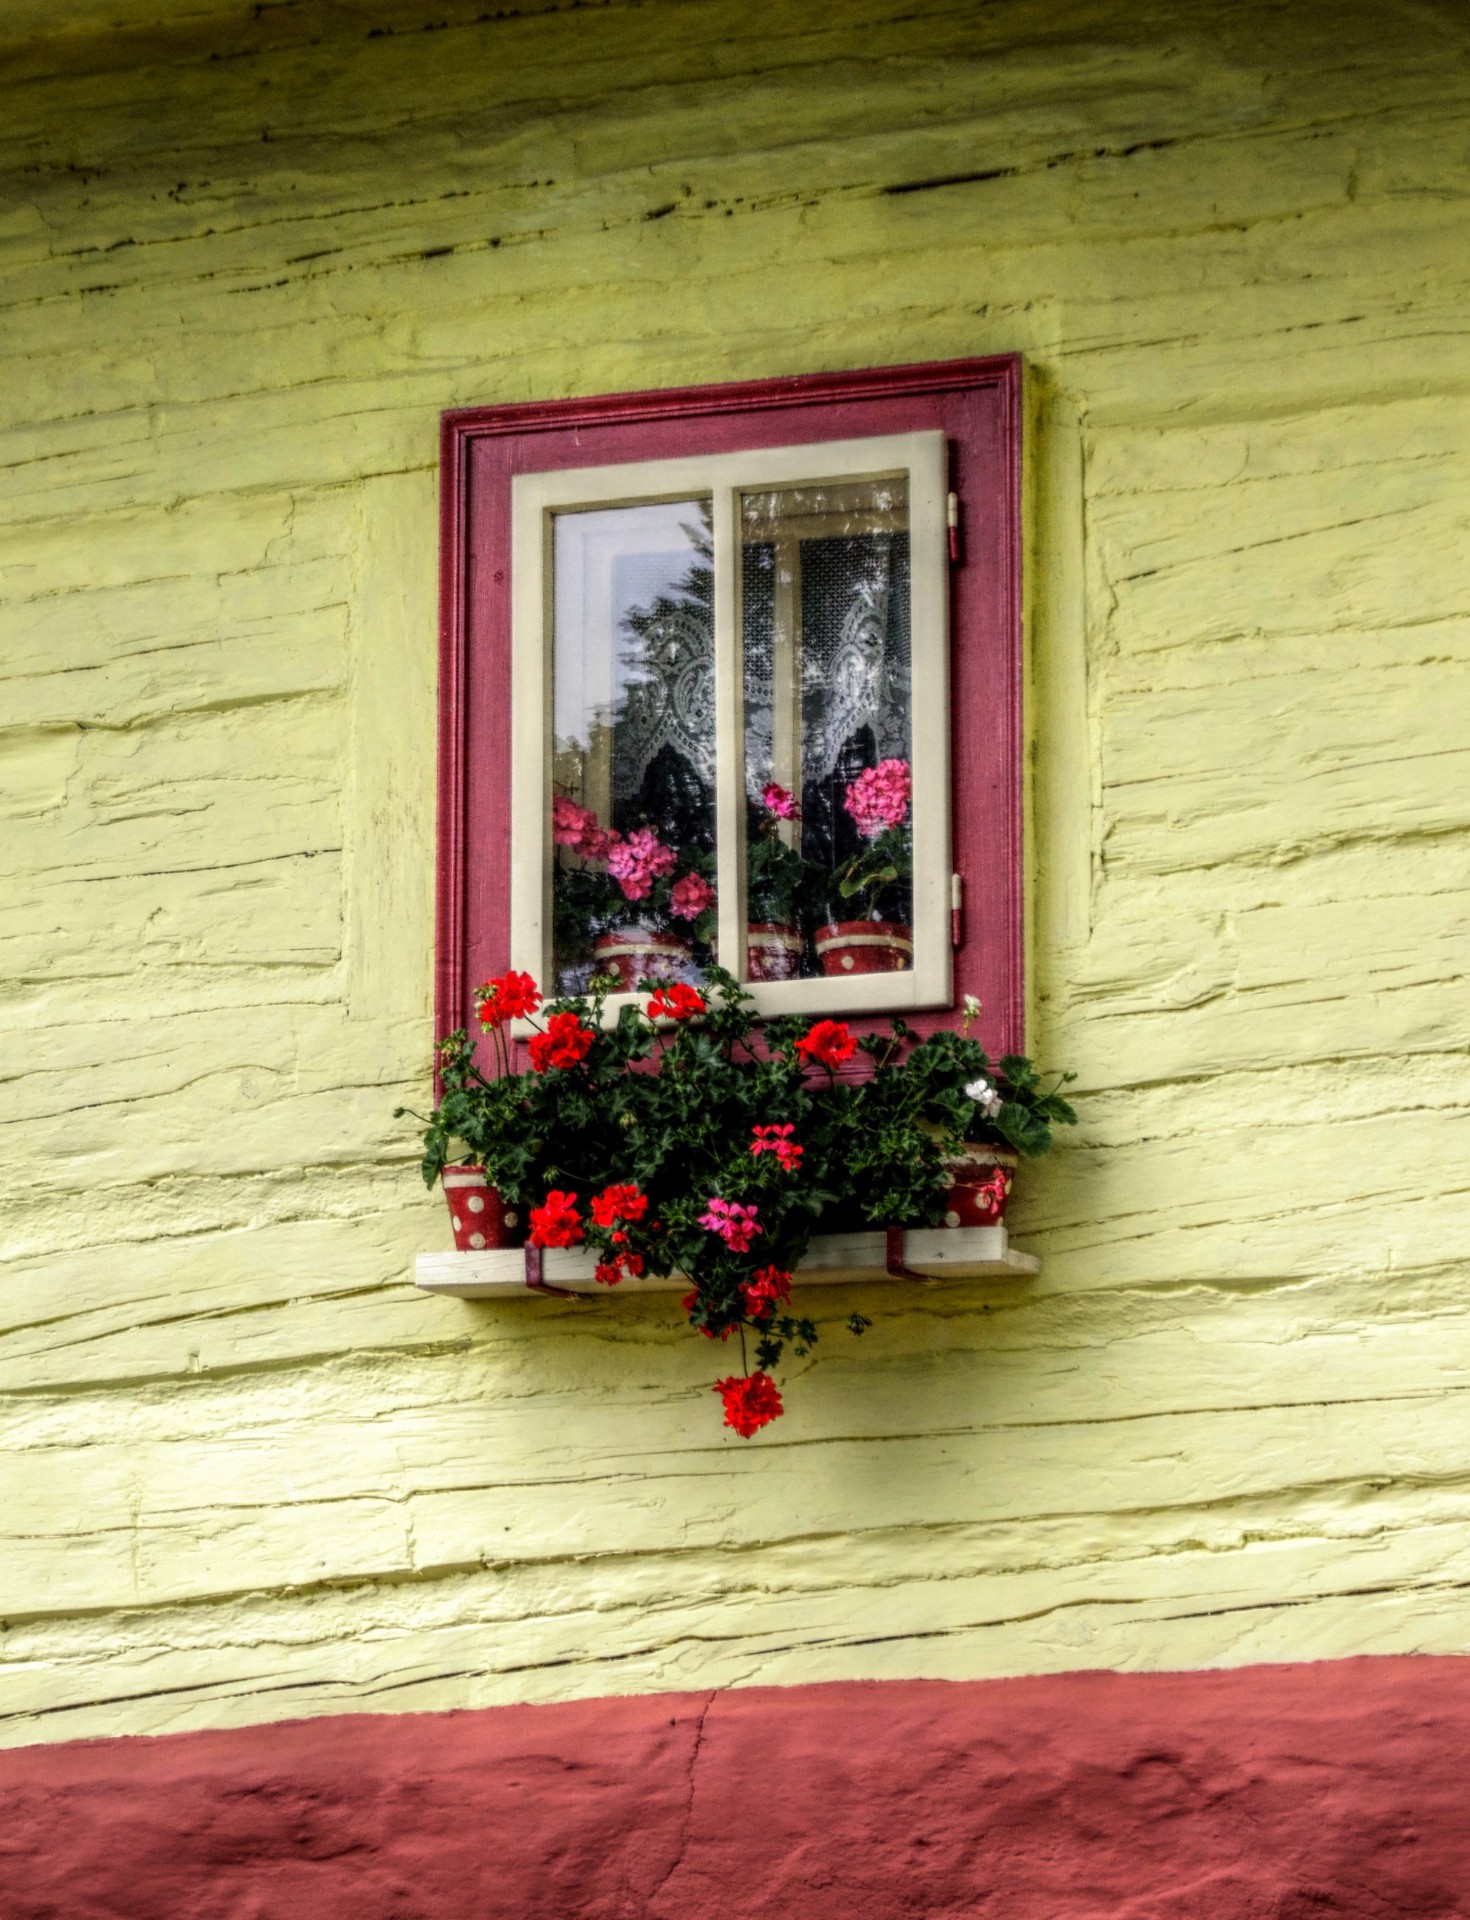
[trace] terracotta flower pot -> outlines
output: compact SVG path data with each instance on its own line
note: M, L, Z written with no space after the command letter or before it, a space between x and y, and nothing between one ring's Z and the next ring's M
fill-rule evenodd
M831 923L817 931L814 944L824 976L838 976L908 970L912 966L913 944L911 928L902 924L868 920Z
M683 977L692 966L692 946L679 936L639 926L628 926L613 929L597 938L593 944L596 972L617 976L620 991L635 991L640 979L670 980Z
M750 923L747 929L747 977L752 982L767 982L793 979L799 976L804 942L798 930L793 925L782 923Z
M488 1185L484 1169L472 1166L445 1167L442 1176L457 1252L521 1246L525 1238L524 1210L503 1204L498 1190Z
M1018 1157L1012 1150L976 1144L967 1146L964 1153L945 1158L948 1208L943 1224L950 1227L994 1226L1005 1218Z

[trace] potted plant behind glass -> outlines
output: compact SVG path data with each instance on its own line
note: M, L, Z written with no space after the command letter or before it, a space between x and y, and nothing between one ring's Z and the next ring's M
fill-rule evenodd
M791 843L782 823L800 821L800 811L792 793L773 781L765 784L759 808L752 803L748 810L747 845L747 974L752 983L794 979L802 973L807 940L803 928L821 912L825 884L820 870Z
M816 931L815 946L824 976L909 970L913 963L913 927L906 921L881 917L880 904L885 895L903 911L911 912L912 887L911 772L906 760L887 759L864 771L848 785L843 804L864 843L831 876L831 912L828 924ZM863 917L846 918L854 905L864 910Z
M641 826L620 839L608 855L608 871L626 903L636 908L592 942L597 973L615 977L621 991L634 991L641 982L680 979L693 972L693 938L696 931L707 935L713 924L714 890L698 866L711 864L708 855L689 856L687 870L676 879L672 878L681 864L681 851L662 842L652 828Z
M715 891L709 879L714 860L704 849L682 850L663 843L651 827L637 828L625 835L602 826L594 811L559 793L553 797L553 840L557 856L553 881L554 948L564 975L570 967L611 977L620 991L634 991L641 980L681 978L693 970L695 940L713 943Z

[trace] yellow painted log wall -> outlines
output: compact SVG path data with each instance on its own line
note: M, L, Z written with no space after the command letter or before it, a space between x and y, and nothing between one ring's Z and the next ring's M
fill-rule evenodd
M68 35L21 39L56 10L16 8L5 46L0 186L0 1083L0 1738L13 1743L316 1714L819 1678L1173 1666L1470 1646L1470 1301L1466 1301L1470 667L1470 19L1448 3L982 0L714 0L486 9L482 0L144 6L70 8ZM788 1418L751 1445L719 1430L708 1348L678 1332L669 1301L475 1306L415 1294L412 1255L448 1240L392 1106L424 1099L430 1024L437 415L445 406L1015 350L1031 370L1032 1043L1081 1071L1081 1135L1026 1181L1016 1238L1045 1257L1039 1283L822 1298L834 1329L790 1381ZM860 1344L834 1327L858 1303L877 1323Z

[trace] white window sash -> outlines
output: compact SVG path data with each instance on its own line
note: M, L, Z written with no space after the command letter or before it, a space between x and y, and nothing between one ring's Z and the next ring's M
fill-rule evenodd
M512 574L511 963L547 988L551 979L550 914L554 850L551 833L553 605L552 516L563 509L630 506L709 495L713 503L714 633L716 708L716 865L719 956L740 977L746 967L744 733L739 554L741 493L842 480L907 476L910 530L913 913L913 966L906 972L745 984L762 1015L897 1011L948 1006L952 998L947 447L942 431L916 433L518 475L512 481ZM605 1007L609 1022L638 995L613 994Z

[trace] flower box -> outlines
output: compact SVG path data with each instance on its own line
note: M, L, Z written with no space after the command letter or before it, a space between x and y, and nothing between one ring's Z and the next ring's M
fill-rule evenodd
M1040 1269L1040 1259L1011 1248L1004 1224L975 1228L924 1228L901 1231L901 1272L889 1268L890 1236L877 1230L814 1237L795 1270L796 1284L841 1284L939 1278L1012 1280L1033 1277ZM530 1298L539 1290L529 1275L526 1250L513 1248L472 1253L435 1253L418 1255L414 1282L423 1291L466 1298ZM680 1275L625 1277L615 1289L600 1285L595 1278L596 1254L588 1249L546 1249L540 1255L540 1289L604 1298L621 1292L685 1292L689 1281Z
M444 1177L458 1251L419 1259L416 1282L427 1290L471 1296L596 1293L599 1287L680 1291L688 1325L718 1342L738 1334L741 1371L715 1381L730 1428L747 1438L783 1411L773 1371L787 1350L802 1359L819 1339L816 1321L790 1308L794 1283L1029 1275L1039 1263L1010 1250L1003 1218L1016 1149L1034 1156L1050 1146L1052 1122L1071 1123L1073 1109L1018 1055L994 1063L967 1033L976 1011L966 1004L961 1031L918 1036L897 1020L884 1032L856 1035L835 1019L773 1021L758 1036L750 998L732 975L713 965L703 970L703 991L679 980L660 983L641 1007L626 1007L611 1027L603 1019L607 974L595 975L591 999L574 996L546 1005L532 976L511 970L480 988L476 1008L499 1072L485 1074L463 1029L440 1042L443 1099L426 1121L421 1169L427 1182ZM514 1072L506 1027L519 1019L530 1024L526 1071ZM854 1336L870 1323L854 1310L845 1321Z

